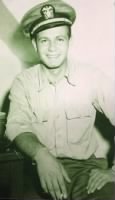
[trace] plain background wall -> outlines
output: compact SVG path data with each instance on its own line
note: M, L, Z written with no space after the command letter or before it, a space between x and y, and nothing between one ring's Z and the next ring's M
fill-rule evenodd
M10 87L14 78L18 72L19 73L21 70L21 64L17 57L15 55L14 56L10 50L3 41L0 40L0 111L4 100L4 98Z
M73 27L73 38L71 42L70 49L70 56L74 57L81 61L90 63L95 65L100 68L111 77L114 78L114 1L112 0L64 0L72 5L73 5L77 12L77 18L76 22ZM0 47L0 108L5 95L10 87L13 80L17 73L19 73L23 68L22 63L17 55L19 54L15 55L11 49L9 44L7 47L8 41L4 41L1 36ZM39 2L44 2L40 0L4 0L0 2L2 2L12 14L14 18L17 22L17 26L25 12L32 6L37 4ZM4 18L2 14L0 14L0 18L2 23L2 28L0 32L4 29L4 19L7 24L7 16ZM12 28L7 29L7 31L5 31L1 34L7 34L7 38L9 29L9 34L13 34L13 26L11 23ZM24 50L26 52L26 45ZM8 24L9 26L9 19ZM28 58L29 60L29 55Z

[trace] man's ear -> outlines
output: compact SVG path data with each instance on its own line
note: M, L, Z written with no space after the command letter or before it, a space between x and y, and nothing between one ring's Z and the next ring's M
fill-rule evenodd
M36 52L37 52L37 45L35 39L32 39L32 44Z
M72 37L70 37L69 39L69 43L71 46L72 42Z
M69 39L69 43L68 54L72 60L74 58L75 52L74 45L75 47L74 42L74 41L72 37Z

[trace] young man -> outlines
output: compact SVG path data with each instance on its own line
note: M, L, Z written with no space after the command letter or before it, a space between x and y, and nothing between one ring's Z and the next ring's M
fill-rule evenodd
M106 157L108 149L108 146L104 139L100 137L94 129L94 125L96 113L96 109L104 113L113 125L115 125L113 85L109 79L95 69L76 63L74 64L67 59L68 55L68 51L71 34L71 27L75 20L76 16L75 10L69 5L61 1L51 0L38 5L30 10L24 17L22 21L22 27L26 36L31 38L34 47L37 52L40 59L40 64L24 71L16 78L13 84L10 95L10 108L7 123L6 133L10 140L15 142L21 150L31 157L36 163L37 171L41 181L41 185L45 192L50 194L55 199L66 199L71 200L82 199L112 199L114 183L114 167L108 170L108 165Z

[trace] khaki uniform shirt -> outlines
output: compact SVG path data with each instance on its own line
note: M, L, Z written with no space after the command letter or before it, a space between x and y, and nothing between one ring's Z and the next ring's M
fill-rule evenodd
M64 76L61 80L56 83L52 83L50 79L43 71L43 65L39 64L39 65L33 67L25 70L19 75L18 75L13 84L11 89L10 98L11 102L10 107L6 129L6 134L10 140L12 140L21 133L26 132L31 132L36 135L41 143L46 146L53 155L57 157L68 157L78 159L87 159L93 154L97 157L105 157L108 150L108 143L99 135L94 126L96 114L96 108L101 112L103 112L113 125L115 124L115 111L114 102L115 100L113 95L114 93L113 85L112 81L108 79L105 75L100 73L97 69L90 67L92 66L77 64L69 64L66 72Z

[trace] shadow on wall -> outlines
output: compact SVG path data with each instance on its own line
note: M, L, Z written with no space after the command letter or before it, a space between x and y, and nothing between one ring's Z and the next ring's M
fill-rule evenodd
M37 55L31 43L30 39L26 38L23 33L19 24L15 18L9 10L7 9L2 1L0 1L0 27L1 25L0 32L0 39L4 41L6 44L11 50L21 61L21 62L25 63L30 66L31 66L38 63L39 60Z
M38 63L39 61L38 55L35 52L31 42L30 39L26 38L24 35L20 25L13 15L12 14L6 7L3 2L4 1L0 1L0 40L2 40L8 47L12 52L20 61L24 67L24 68L32 66ZM8 113L9 105L9 101L8 96L9 92L7 92L5 96L2 104L3 104L1 111ZM1 68L3 67L1 66L0 66ZM6 89L7 91L7 88Z

